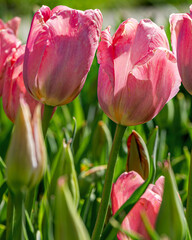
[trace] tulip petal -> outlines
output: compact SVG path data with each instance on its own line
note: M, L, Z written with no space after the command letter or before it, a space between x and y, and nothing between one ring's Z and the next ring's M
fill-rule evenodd
M21 18L17 17L12 18L14 19L9 20L6 24L7 27L13 30L14 34L17 36L18 35L19 25L20 27Z
M88 12L89 11L84 12L73 10L64 10L66 11L56 12L46 23L49 28L51 35L50 44L46 47L38 73L38 85L41 90L41 99L49 105L61 105L66 104L74 99L80 91L85 81L87 74L90 69L98 43L99 35L97 25L101 25L97 21L96 16L94 20L92 15L97 15L101 13L96 10ZM62 99L59 103L57 99ZM58 78L57 82L53 81ZM57 92L57 97L54 93ZM65 96L64 100L62 96Z
M0 30L0 67L0 96L2 96L2 92L4 83L4 76L3 76L5 71L5 67L8 60L8 59L16 49L17 48L20 46L21 42L17 39L15 35L11 29L2 29L4 30Z
M177 55L178 65L179 70L182 80L184 86L191 95L192 93L192 67L191 69L192 63L192 57L191 59L192 53L192 43L191 45L192 39L192 20L189 14L172 14L170 17L171 30L172 38L171 37L172 42L172 46L174 51Z
M43 56L45 49L49 42L49 31L47 31L48 27L47 28L46 22L49 18L51 14L51 10L48 7L44 6L41 9L35 13L31 26L30 32L29 33L25 52L24 63L23 72L24 82L26 87L31 94L35 96L32 92L39 92L39 88L37 78L37 73L40 66L41 60Z
M143 21L142 19L138 25L137 31L132 45L131 52L131 61L133 65L137 64L141 59L147 55L154 49L159 47L163 47L167 49L169 49L169 44L164 29L158 26L150 20L148 19L144 19Z
M135 66L128 76L126 88L123 89L117 93L114 97L114 109L117 109L118 115L119 116L118 121L123 125L133 125L142 123L148 121L154 117L163 107L171 96L177 92L180 84L180 78L175 61L175 57L171 52L166 49L159 49L161 48L155 50L149 61L142 65L139 64ZM134 89L134 95L131 90ZM174 85L174 92L172 89Z
M23 73L23 64L25 48L25 45L21 45L12 56L11 60L7 63L6 71L4 75L4 85L2 98L4 110L9 119L13 122L15 122L16 117L20 104L20 100L22 94L22 97L29 105L32 116L33 114L36 106L38 102L28 93L24 85L22 71Z
M138 233L142 235L146 239L150 239L146 230L143 222L141 218L141 214L142 212L146 214L152 226L154 227L162 199L162 193L160 189L163 189L164 182L164 178L162 177L158 179L155 185L150 184L145 192L129 213L123 221L122 226L125 230ZM119 209L132 194L144 181L139 174L133 171L129 171L131 172L121 174L121 175L117 180L115 184L113 184L111 196L113 214ZM127 240L128 238L124 235L122 233L118 233L118 240Z

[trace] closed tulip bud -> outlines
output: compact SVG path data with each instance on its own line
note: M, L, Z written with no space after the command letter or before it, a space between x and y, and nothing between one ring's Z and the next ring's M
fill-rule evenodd
M69 8L65 6L58 6L51 10L46 6L42 6L35 14L33 18L27 42L24 63L24 81L26 87L33 97L48 105L57 106L66 104L72 101L80 92L83 86L92 63L98 44L102 23L102 13L98 10L94 10L80 11Z
M2 94L4 83L4 75L6 67L7 62L13 53L21 44L21 43L16 37L12 29L7 28L9 29L0 29L0 54L1 52L0 59L0 96L2 96Z
M141 216L141 213L147 216L150 224L154 228L156 220L158 214L162 199L164 182L164 177L160 177L155 184L156 185L150 184L145 192L131 210L125 218L122 224L122 228L131 233L137 233L141 235L145 239L150 239ZM117 181L113 184L111 196L112 206L112 210L113 214L124 204L138 187L143 184L144 181L139 174L133 171L129 171L131 172L121 174ZM118 240L128 240L128 237L121 233L118 233L117 236Z
M165 235L171 239L177 240L186 239L187 227L187 223L185 217L184 212L180 198L178 194L177 185L175 180L174 175L169 162L165 162L163 170L165 178L165 182L164 191L162 202L156 224L156 229L159 235L163 236Z
M127 126L145 123L155 117L169 100L174 97L179 90L181 80L177 68L176 58L170 50L167 37L164 30L148 19L141 20L139 24L135 19L128 19L120 25L115 34L111 37L109 28L101 32L101 41L99 45L97 53L98 63L100 64L98 80L98 98L100 106L108 117L116 123Z
M7 63L6 70L4 74L4 85L2 98L3 102L3 107L5 112L9 119L13 122L15 122L17 114L20 104L20 98L22 97L28 105L30 109L32 116L38 103L33 97L29 94L24 85L23 78L23 64L25 48L25 45L23 45L17 48L17 49L12 55ZM44 106L42 104L42 112Z
M171 14L170 18L171 36L171 42L173 50L177 57L177 61L179 72L181 76L182 82L187 91L191 94L192 94L192 45L192 4L190 7L190 13Z
M67 180L67 179L63 177L58 180L58 182L56 195L55 210L55 240L67 240L71 239L78 240L90 240L90 238L86 228L82 220L76 210L71 194L68 187Z
M42 177L44 172L46 161L46 150L43 137L41 125L41 117L40 106L38 105L35 110L34 115L32 120L31 118L30 111L28 105L21 98L20 108L17 117L14 130L12 136L6 156L6 163L7 167L6 172L8 184L11 190L14 192L24 191L33 187L38 184Z
M149 156L147 148L143 140L139 134L135 131L133 130L131 135L129 137L127 142L128 150L127 169L128 172L133 170L134 171L140 174L141 177L145 180L148 178L150 165Z

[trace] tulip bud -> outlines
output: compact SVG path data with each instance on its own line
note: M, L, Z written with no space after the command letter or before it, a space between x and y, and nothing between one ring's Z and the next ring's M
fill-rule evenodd
M182 206L181 201L179 197L177 187L173 173L169 162L165 162L163 171L165 177L164 192L162 200L162 203L159 212L156 223L156 229L159 235L165 235L171 239L178 240L185 239L186 234L187 230L186 225L187 225Z
M57 188L56 194L55 211L55 240L68 239L81 240L90 240L90 238L86 228L83 222L77 212L70 192L68 186L66 178L62 177L63 178L59 178Z
M127 141L128 150L127 169L128 172L133 170L140 174L140 175L144 180L148 178L150 165L149 156L147 148L143 140L139 134L135 131L133 130Z
M46 161L46 150L43 137L41 125L41 113L39 104L36 108L32 120L31 118L30 111L28 106L22 98L20 101L20 109L17 116L14 130L8 150L6 157L6 161L7 169L6 171L8 184L12 191L15 192L22 191L33 187L38 184L42 177L44 172Z

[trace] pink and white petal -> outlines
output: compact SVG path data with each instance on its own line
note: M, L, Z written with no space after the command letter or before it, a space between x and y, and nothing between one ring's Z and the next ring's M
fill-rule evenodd
M169 49L169 45L167 37L163 28L158 26L150 20L148 19L143 19L145 20L141 20L138 26L136 34L131 48L131 59L132 65L134 65L156 48L161 47L163 47Z

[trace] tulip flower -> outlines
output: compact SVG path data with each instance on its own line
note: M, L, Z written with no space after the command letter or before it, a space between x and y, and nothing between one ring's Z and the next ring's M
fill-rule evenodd
M58 6L51 10L46 6L42 6L35 14L33 18L27 42L24 61L24 82L27 89L35 99L39 100L47 105L56 106L67 104L73 100L80 92L83 86L92 63L98 44L102 22L102 16L100 10L88 10L84 12L76 10L63 6Z
M1 21L0 24L0 96L2 96L3 87L4 83L4 75L6 67L7 62L13 53L21 44L21 43L16 37L14 33L11 29L2 29L1 26Z
M46 163L46 150L43 136L42 132L41 121L41 116L40 107L38 104L35 110L33 118L31 116L29 108L26 102L21 98L20 109L17 116L14 130L8 150L6 157L6 166L7 164L6 172L8 185L14 193L22 192L32 188L40 181L43 175Z
M182 82L187 91L191 94L192 94L192 4L190 7L190 14L186 13L180 14L173 14L170 16L171 36L171 40L173 51L176 54L177 58L179 72L181 76Z
M4 110L9 119L13 122L15 122L16 117L20 104L20 98L22 97L29 106L31 114L33 115L36 106L37 106L38 102L29 94L24 85L23 78L23 63L24 59L25 45L21 45L12 55L11 58L7 64L6 70L4 76L4 81L3 96L2 94L3 100L3 104Z
M150 184L145 192L138 201L125 218L122 224L123 229L129 232L133 233L137 233L144 237L144 239L150 239L142 219L141 214L146 214L150 223L152 227L154 227L160 207L162 200L164 181L164 177L161 176L156 182L156 185ZM144 181L140 175L137 172L132 171L121 174L117 180L115 184L113 184L111 196L112 204L112 208L113 214L121 207L132 194ZM124 240L128 239L126 236L119 232L117 236L119 240Z
M98 99L101 107L107 116L115 122L119 124L127 126L141 124L146 122L154 118L168 101L175 96L179 89L181 80L177 68L176 58L170 50L167 38L163 28L158 26L148 19L142 20L138 23L135 19L129 18L120 25L115 34L111 37L109 27L101 33L101 41L99 45L97 55L99 65L100 64L98 80Z
M5 29L11 29L16 36L18 35L18 30L20 25L21 19L18 17L14 17L14 18L10 20L6 23L5 24L1 18L0 21L0 30Z

